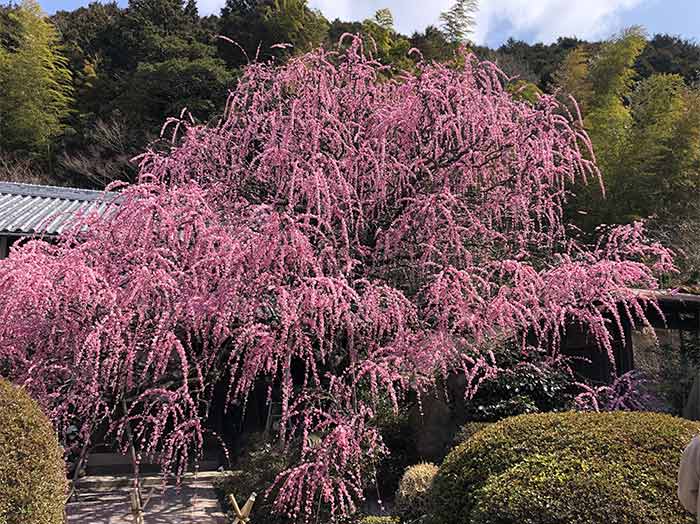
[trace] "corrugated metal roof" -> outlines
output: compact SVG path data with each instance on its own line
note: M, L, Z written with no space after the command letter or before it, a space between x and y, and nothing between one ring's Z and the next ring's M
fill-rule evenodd
M60 234L75 217L94 212L102 213L116 194L83 189L4 182L0 182L0 236L5 235Z

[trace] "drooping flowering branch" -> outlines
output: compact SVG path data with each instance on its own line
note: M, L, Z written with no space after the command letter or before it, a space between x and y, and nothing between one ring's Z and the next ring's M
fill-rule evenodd
M569 319L587 327L602 348L610 350L622 302L624 314L643 323L643 298L628 291L630 287L656 287L655 274L673 269L668 251L645 240L640 224L614 229L596 246L582 246L568 236L562 213L569 183L599 177L585 132L565 117L553 97L542 97L536 106L512 99L497 68L464 53L454 65L419 64L417 74L386 75L383 66L364 56L357 39L343 53L314 52L283 65L252 64L229 99L223 119L212 127L172 121L173 147L165 153L150 150L140 157L140 183L123 188L108 214L81 218L56 246L31 241L0 263L0 370L38 396L60 429L85 420L84 439L103 423L121 440L128 421L140 452L160 461L167 472L181 473L190 456L200 454L208 407L218 384L228 385L227 405L241 404L263 378L278 389L282 406L281 438L289 445L300 441L300 463L279 477L278 506L298 518L323 501L334 515L351 511L362 490L363 461L381 446L371 422L374 402L383 395L397 405L409 390L427 388L438 376L457 371L467 374L468 395L496 368L492 356L481 351L485 339L536 334L541 345L556 353L562 328ZM309 434L317 435L313 448L306 445Z
M633 370L618 377L609 385L593 386L581 383L576 385L582 390L574 400L577 409L583 411L604 412L609 411L650 411L659 406L659 400L649 393L644 391L644 386L648 382L640 372Z

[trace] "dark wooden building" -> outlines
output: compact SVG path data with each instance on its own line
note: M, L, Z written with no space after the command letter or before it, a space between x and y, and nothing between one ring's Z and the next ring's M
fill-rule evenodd
M640 295L655 299L659 307L648 306L645 313L650 326L634 326L622 315L622 333L618 333L613 343L614 363L578 326L571 326L566 330L562 346L563 353L573 358L573 369L582 378L602 384L611 382L613 378L633 370L640 371L648 380L650 391L658 397L665 410L694 419L700 419L700 295L684 292L637 290Z

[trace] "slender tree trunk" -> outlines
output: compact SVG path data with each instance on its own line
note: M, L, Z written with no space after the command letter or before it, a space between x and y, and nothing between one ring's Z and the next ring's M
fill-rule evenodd
M127 419L126 426L126 433L129 446L129 453L132 464L133 478L131 498L131 503L132 513L134 517L134 524L143 524L143 500L141 491L140 472L138 459L134 443L132 429L129 421ZM126 401L122 398L122 405L124 412L124 416L128 415Z

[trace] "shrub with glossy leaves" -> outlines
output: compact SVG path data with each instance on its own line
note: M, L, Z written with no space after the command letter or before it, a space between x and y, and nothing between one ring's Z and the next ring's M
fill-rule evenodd
M413 521L427 514L429 506L428 501L429 491L438 469L433 463L420 463L407 468L400 481L396 496L396 507L397 513L401 516L403 521Z
M541 363L522 362L511 368L502 370L493 377L485 380L467 407L467 418L474 421L493 422L509 417L523 414L566 410L572 407L573 378L562 368L558 368Z
M499 364L499 373L485 379L476 393L466 407L466 420L475 421L494 422L508 417L531 413L561 411L566 411L572 408L573 400L574 380L567 361L563 358L553 358L550 353L535 347L520 347L511 340L505 340L494 347L494 353Z
M64 507L67 483L63 454L52 426L35 401L30 398L25 392L0 378L0 524L62 524L64 520Z
M600 522L641 523L691 523L692 519L676 499L676 477L681 451L700 429L700 424L665 415L649 413L583 413L567 412L513 417L487 427L453 450L441 466L432 486L433 520L442 524L507 524L525 522L596 524ZM540 510L552 520L528 520L540 515Z

